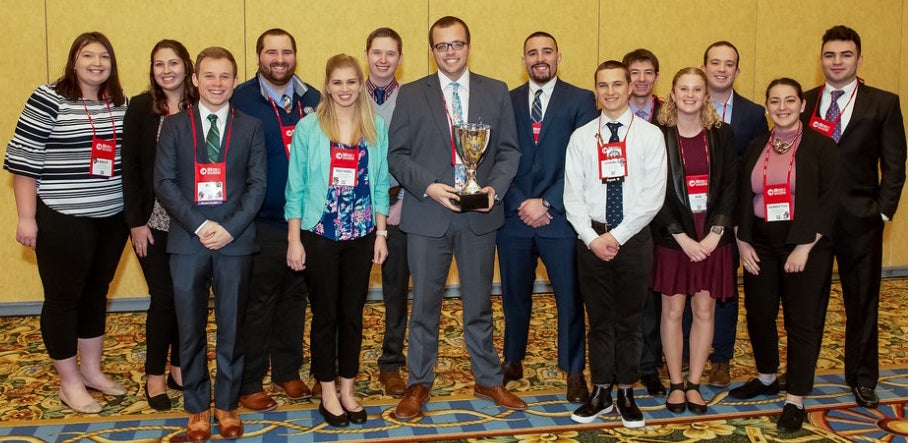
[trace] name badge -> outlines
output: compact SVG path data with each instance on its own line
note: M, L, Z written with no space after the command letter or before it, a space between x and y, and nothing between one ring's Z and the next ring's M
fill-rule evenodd
M296 126L282 126L281 129L282 137L285 147L286 154L288 159L290 158L290 148L295 127Z
M811 115L808 125L811 129L829 138L832 138L835 128L836 124L827 120L822 119L815 115Z
M534 140L534 142L538 143L540 132L541 134L542 123L540 122L534 122L536 123L531 123Z
M708 185L708 174L704 174L700 175L690 175L686 176L687 190L691 210L695 213L705 212L707 209Z
M775 185L766 185L763 192L765 213L767 222L788 221L793 220L792 201L789 185L785 184L779 184Z
M604 181L622 181L627 175L626 145L624 141L598 145L598 154L600 178Z
M205 164L196 164L195 177L196 190L195 201L196 205L218 205L226 202L226 162L221 163Z
M345 149L332 143L329 183L330 186L355 187L357 181L357 170L359 159L359 151L358 147L351 149Z
M92 146L90 158L90 175L104 177L108 178L113 176L115 160L116 145L113 141L102 139L97 137L93 137L92 142Z

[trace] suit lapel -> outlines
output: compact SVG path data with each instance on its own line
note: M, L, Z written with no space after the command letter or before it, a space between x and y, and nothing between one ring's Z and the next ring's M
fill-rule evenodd
M525 83L516 90L517 94L517 99L513 104L518 111L515 117L517 130L519 134L530 134L530 138L532 141L532 129L529 114L530 113L528 96L529 92L529 84Z
M440 135L441 139L450 139L451 135L451 130L450 123L444 101L444 97L437 74L429 75L425 80L425 96L426 102L429 112L435 122Z
M543 118L543 123L539 137L539 145L541 145L542 141L552 124L553 119L551 117L553 113L560 109L565 109L566 104L562 105L563 96L565 87L561 81L556 81L555 85ZM551 123L545 124L547 119Z
M872 98L868 98L869 89L861 87L860 83L856 85L856 89L852 113L847 126L842 131L840 142L845 139L855 125L859 116L866 115L869 111Z

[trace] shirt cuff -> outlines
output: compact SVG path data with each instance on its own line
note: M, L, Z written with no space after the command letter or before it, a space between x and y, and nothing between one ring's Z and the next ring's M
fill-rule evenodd
M891 219L884 214L882 213L880 213L881 217L883 221L890 221Z
M194 232L195 235L200 236L199 233L202 229L208 222L210 220L205 220Z

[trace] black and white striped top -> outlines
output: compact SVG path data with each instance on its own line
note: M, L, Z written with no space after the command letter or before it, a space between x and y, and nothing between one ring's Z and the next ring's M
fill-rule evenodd
M12 173L33 178L37 180L37 194L48 207L66 215L93 217L107 217L121 212L123 208L121 153L123 117L127 106L110 106L104 101L71 101L58 94L51 85L42 85L37 88L29 98L17 123L13 137L7 147L3 167ZM116 147L113 176L109 178L89 175L93 131L92 122L95 136L107 140L113 139L114 127L116 131ZM91 114L91 123L86 110Z

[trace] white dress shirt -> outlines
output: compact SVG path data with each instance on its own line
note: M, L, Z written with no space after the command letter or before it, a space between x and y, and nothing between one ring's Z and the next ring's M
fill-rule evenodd
M200 102L198 104L200 116L201 118L202 138L206 140L211 124L207 117L212 113L217 115L217 127L219 131L220 138L219 145L224 143L222 143L225 136L226 122L230 108L229 104L226 104L217 111L213 112Z
M624 217L621 223L610 231L619 244L623 244L647 226L662 207L666 188L666 149L663 134L657 127L638 117L634 118L633 114L628 107L617 121L623 124L618 131L619 137L626 142L627 167L628 172L624 181L622 195ZM607 185L600 179L598 161L597 133L601 133L605 141L611 136L606 124L611 121L603 112L600 118L592 121L574 131L567 146L564 180L564 202L567 218L577 232L579 237L587 246L599 236L591 226L591 221L606 222Z
M541 110L543 121L545 116L547 108L552 96L557 79L557 77L553 77L551 80L541 86L532 81L529 81L529 111L532 116L532 105L535 99L536 91L541 89L543 91L540 96Z
M453 100L452 96L453 88L451 84L456 81L458 84L458 94L460 101L463 114L462 117L464 124L469 122L469 108L470 72L467 68L458 80L452 80L439 71L437 72L440 82L440 86L443 93L447 112L452 121L454 120L453 107Z
M859 90L855 93L855 88L857 88L857 79L840 89L844 92L837 101L841 117L840 121L843 134L852 116L857 93L861 93ZM819 116L824 119L832 101L831 92L837 89L827 82L824 86L819 110L820 112ZM856 94L852 100L852 93ZM811 106L812 104L806 105Z

